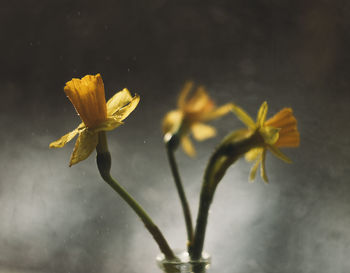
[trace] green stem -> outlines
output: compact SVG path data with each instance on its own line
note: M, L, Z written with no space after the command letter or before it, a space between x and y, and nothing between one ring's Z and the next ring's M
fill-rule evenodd
M201 189L200 200L197 218L195 233L194 239L193 243L191 256L192 260L200 260L203 249L206 229L207 225L209 210L211 204L214 196L215 188L210 188L210 181L209 177L212 172L215 161L218 155L214 153L210 160L206 169L203 184Z
M189 248L189 253L190 251L190 246L192 245L193 241L193 235L194 237L193 229L191 213L185 193L181 180L176 161L174 153L175 148L173 148L177 145L172 145L172 142L174 138L173 134L171 138L165 137L164 139L167 152L167 154L172 173L178 193L181 203L185 220L187 235L188 242L187 244Z
M111 162L111 157L108 148L106 136L105 132L99 132L99 142L96 148L97 152L97 164L101 175L105 182L111 186L134 211L140 218L157 243L161 251L165 256L168 260L176 259L174 254L163 235L159 229L145 211L135 200L116 180L112 178L110 174Z
M191 256L192 260L200 260L203 249L208 217L210 205L211 205L217 186L225 174L227 169L239 158L251 149L262 145L263 141L262 137L257 132L247 137L242 137L243 134L239 131L238 131L228 135L212 155L209 161L205 171L200 197L200 201L194 238Z

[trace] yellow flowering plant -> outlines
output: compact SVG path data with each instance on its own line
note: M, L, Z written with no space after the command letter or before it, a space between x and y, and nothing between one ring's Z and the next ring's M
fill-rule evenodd
M268 181L265 168L266 151L270 151L276 156L286 162L291 163L290 159L279 150L284 147L297 147L300 142L296 119L291 108L285 108L266 121L268 106L266 102L261 105L255 122L242 108L231 102L217 107L202 85L197 87L192 95L190 94L194 86L193 82L187 82L180 93L177 103L177 109L166 114L162 123L164 141L171 170L180 199L184 215L187 232L187 244L188 252L192 261L200 261L202 253L209 210L216 189L229 167L242 157L249 161L254 163L250 172L250 180L254 180L259 166L262 179ZM97 155L96 160L98 169L102 178L137 214L153 237L167 260L175 263L179 260L174 254L160 230L143 208L136 201L110 174L111 166L111 155L108 148L106 132L110 131L122 125L124 120L134 111L141 98L137 95L132 96L126 88L116 94L106 102L104 86L101 75L86 75L81 79L73 79L65 84L64 91L76 110L82 121L77 128L50 144L50 148L61 148L78 135L70 161L69 166L76 164L87 158L96 149ZM198 211L195 228L193 228L191 214L175 158L175 153L180 143L188 156L194 157L196 153L190 138L191 134L195 140L201 141L215 136L217 132L215 128L205 123L229 113L233 113L248 127L233 131L221 141L212 154L205 169L201 191Z

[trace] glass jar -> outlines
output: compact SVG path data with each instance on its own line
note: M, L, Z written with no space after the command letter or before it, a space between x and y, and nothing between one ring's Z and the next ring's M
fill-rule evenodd
M205 273L209 267L211 262L211 258L210 255L204 252L202 254L202 258L198 260L192 261L187 251L175 251L175 255L180 259L177 261L171 260L167 260L162 253L157 256L156 260L159 267L164 273Z

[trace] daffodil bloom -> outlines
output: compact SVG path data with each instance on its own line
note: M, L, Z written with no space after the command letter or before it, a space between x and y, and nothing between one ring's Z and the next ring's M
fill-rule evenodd
M88 75L80 79L73 79L65 84L64 91L75 108L82 121L82 122L77 128L50 144L50 148L61 148L68 142L78 135L73 152L71 156L69 166L71 166L85 159L91 154L98 144L98 132L103 131L109 131L114 129L123 124L123 120L135 109L138 104L140 99L138 95L132 97L129 91L125 89L117 93L106 103L104 85L100 74L94 75Z
M255 180L257 170L260 165L260 170L261 176L266 183L268 180L266 173L265 166L266 151L270 150L275 156L288 163L292 161L278 149L284 147L295 147L299 146L300 138L297 126L297 121L293 115L293 112L291 108L285 108L266 121L268 106L266 102L264 102L259 109L256 122L242 109L234 104L233 107L233 111L244 124L247 125L249 132L253 133L258 132L262 137L264 141L263 146L252 149L245 154L246 161L255 161L250 172L250 180Z
M195 156L195 150L189 137L189 133L192 133L193 137L198 141L202 141L215 136L217 130L213 127L203 123L222 116L231 111L231 104L227 104L220 107L216 107L213 101L208 95L203 86L199 86L196 91L190 98L189 94L193 87L193 82L187 82L180 94L177 103L178 109L167 113L163 120L162 127L164 134L170 133L173 134L178 133L180 138L181 144L185 152L190 156Z

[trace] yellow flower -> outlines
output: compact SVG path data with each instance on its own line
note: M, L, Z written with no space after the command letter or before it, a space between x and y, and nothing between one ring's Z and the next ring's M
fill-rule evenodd
M190 156L195 156L195 150L188 134L192 133L194 138L199 141L200 141L216 136L216 129L213 127L203 123L222 116L231 111L232 106L230 103L217 108L214 103L210 98L204 88L201 86L197 88L195 93L188 99L188 96L193 86L193 82L187 82L180 93L177 104L178 109L167 113L163 120L162 127L164 134L170 133L173 134L178 133L180 138L181 144L185 152Z
M75 108L82 121L82 122L77 128L50 144L50 148L60 148L73 139L78 133L78 138L71 156L69 166L71 166L85 159L91 154L98 144L98 132L103 131L110 131L121 125L123 120L135 109L138 104L140 99L138 95L132 97L130 93L126 88L115 94L106 104L104 85L100 74L94 75L88 75L80 79L73 79L65 84L64 91Z
M264 141L264 145L261 147L252 149L244 155L247 161L255 161L250 172L250 181L255 179L257 170L260 164L261 176L266 183L268 180L265 169L265 163L266 151L270 150L275 156L288 163L292 161L278 149L282 147L295 147L299 146L300 138L297 126L297 121L293 115L293 112L291 108L285 108L276 114L271 118L267 120L266 119L268 108L267 102L264 102L259 109L257 116L257 120L255 123L253 120L244 110L233 104L233 111L243 123L247 125L248 129L251 133L258 132L262 137Z

